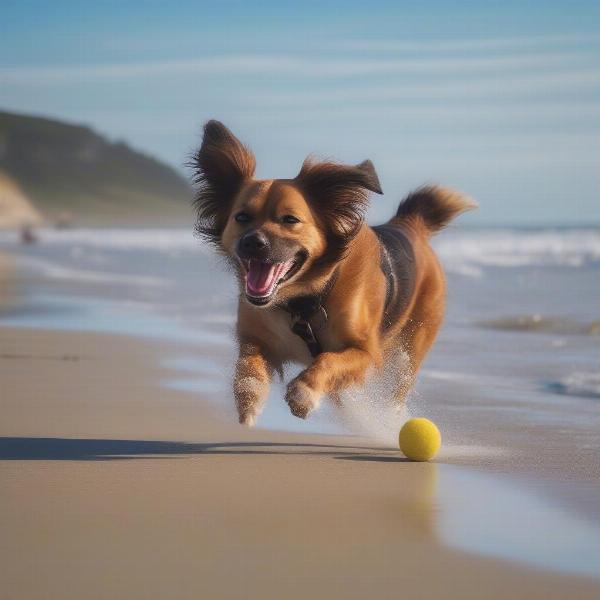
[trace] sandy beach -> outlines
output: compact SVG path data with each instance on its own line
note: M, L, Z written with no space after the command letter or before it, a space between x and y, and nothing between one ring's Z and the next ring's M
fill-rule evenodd
M14 282L13 265L8 255L0 253L0 307L5 307L12 303L14 295L14 291L13 286Z
M194 395L163 389L159 382L169 374L156 366L168 347L118 336L2 328L0 332L1 421L0 426L0 515L2 535L0 595L4 598L236 598L375 597L440 598L596 598L600 592L600 581L539 570L449 549L438 540L436 522L446 499L435 486L447 465L406 463L397 452L354 437L306 435L245 430L225 420Z
M548 335L475 326L470 322L498 313L498 287L521 274L496 270L493 277L472 278L468 237L459 238L462 256L440 250L450 268L451 300L447 322L410 402L412 413L430 417L443 429L444 447L432 463L411 463L402 457L395 440L402 417L378 407L377 396L385 396L385 385L350 398L342 420L327 404L307 422L291 417L283 401L281 385L277 384L256 430L239 427L229 392L234 301L227 272L200 249L188 230L92 230L66 232L43 231L39 245L23 248L11 236L3 238L3 249L11 253L11 276L2 278L13 299L0 310L0 565L0 597L13 599L82 598L362 598L366 596L424 598L597 598L600 592L600 465L598 459L598 413L591 386L565 390L573 371L591 374L596 337L578 332ZM543 280L548 288L586 272L562 269L553 280L549 269ZM589 322L596 316L594 303L578 309ZM590 240L579 235L575 250L587 254ZM539 386L538 382L564 382L565 391ZM534 304L523 286L518 301ZM582 385L595 385L590 375Z

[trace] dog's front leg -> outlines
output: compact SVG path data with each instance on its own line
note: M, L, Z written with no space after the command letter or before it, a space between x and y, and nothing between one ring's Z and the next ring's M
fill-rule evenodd
M253 342L241 341L234 383L234 394L240 423L250 426L254 424L264 405L268 395L273 369L265 357L259 345Z
M326 352L319 354L313 363L287 385L286 400L292 413L297 417L306 418L311 411L317 408L323 395L336 394L351 385L363 383L367 368L373 363L373 358L367 351L355 347L351 347L339 352Z

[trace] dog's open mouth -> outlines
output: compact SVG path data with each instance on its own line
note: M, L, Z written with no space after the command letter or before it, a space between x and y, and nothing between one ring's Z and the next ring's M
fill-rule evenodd
M242 262L246 270L245 285L246 296L251 303L258 305L263 305L268 303L273 295L278 285L292 277L299 269L304 261L304 257L298 254L295 258L285 262L274 262L266 260L252 259L244 259Z

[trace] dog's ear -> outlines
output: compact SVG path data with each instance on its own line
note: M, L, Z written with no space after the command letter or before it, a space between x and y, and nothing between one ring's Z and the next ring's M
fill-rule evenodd
M379 194L383 194L378 176L371 160L367 159L354 167L353 168L357 170L361 179L363 187L372 192Z
M372 162L367 160L355 166L326 161L320 162L309 157L305 161L295 181L305 195L308 202L315 207L317 213L327 224L329 240L327 255L332 261L342 256L348 244L362 225L368 202L369 192L382 193L380 183Z
M256 163L253 153L247 148L220 121L210 120L204 126L203 140L201 146L191 161L191 165L194 170L194 182L197 187L195 203L198 213L197 231L209 241L218 243L226 222L234 197L244 181L253 177Z

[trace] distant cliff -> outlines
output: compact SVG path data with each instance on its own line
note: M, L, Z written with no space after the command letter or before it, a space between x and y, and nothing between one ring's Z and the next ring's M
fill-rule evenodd
M176 223L191 218L190 187L184 178L171 167L133 149L123 142L113 143L86 127L43 118L0 112L0 175L15 182L32 204L47 220L52 221L64 213L72 215L74 223Z

